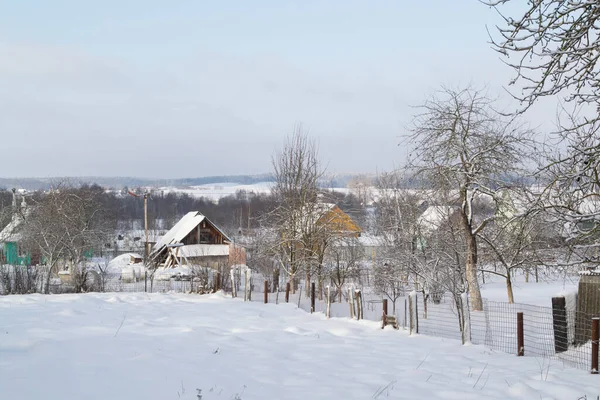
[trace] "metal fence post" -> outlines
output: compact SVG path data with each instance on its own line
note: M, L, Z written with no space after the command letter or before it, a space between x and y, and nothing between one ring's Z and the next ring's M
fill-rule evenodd
M598 374L599 349L600 331L600 318L596 317L592 319L592 332L591 352L592 350L591 359L591 374Z
M523 313L518 311L517 316L517 354L519 356L524 356L524 336L523 317Z

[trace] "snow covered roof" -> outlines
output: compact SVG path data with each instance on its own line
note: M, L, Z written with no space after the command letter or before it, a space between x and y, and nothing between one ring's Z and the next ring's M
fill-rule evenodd
M446 220L453 214L457 207L447 206L429 206L419 217L417 221L418 224L423 231L428 232L434 231L438 229L442 222Z
M14 214L11 220L0 233L0 243L13 242L17 242L21 238L21 234L17 232L17 227L21 224L23 220L18 214Z
M150 257L152 258L161 253L166 246L170 244L179 243L184 238L204 220L208 220L204 215L197 211L192 211L183 216L168 232L159 239L152 249ZM227 240L231 242L231 239L221 230L209 221L223 236Z
M186 245L179 247L178 251L178 255L188 258L200 257L211 256L229 256L229 245L223 244L194 244L192 245Z

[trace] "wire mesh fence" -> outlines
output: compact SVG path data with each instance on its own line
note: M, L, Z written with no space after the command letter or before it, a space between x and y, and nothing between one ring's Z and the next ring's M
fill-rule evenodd
M445 294L440 296L423 295L421 292L416 295L417 300L415 305L417 318L416 319L416 332L427 335L453 339L462 340L460 302L460 298L449 294Z

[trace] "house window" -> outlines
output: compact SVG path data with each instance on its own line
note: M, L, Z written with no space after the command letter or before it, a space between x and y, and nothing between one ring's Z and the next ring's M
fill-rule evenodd
M212 241L212 235L209 233L200 233L199 242L199 243L203 244L204 243L211 243Z

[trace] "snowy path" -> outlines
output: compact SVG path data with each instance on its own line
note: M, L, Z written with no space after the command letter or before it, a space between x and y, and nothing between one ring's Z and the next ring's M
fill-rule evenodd
M322 314L310 315L290 305L247 303L218 294L204 296L165 294L116 294L4 296L0 298L0 399L21 400L96 399L197 400L200 388L202 400L223 399L483 399L577 399L586 395L589 400L600 394L600 377L566 367L559 362L494 353L480 346L461 346L459 342L422 336L409 337L405 332L379 329L378 323L343 319L325 320Z

